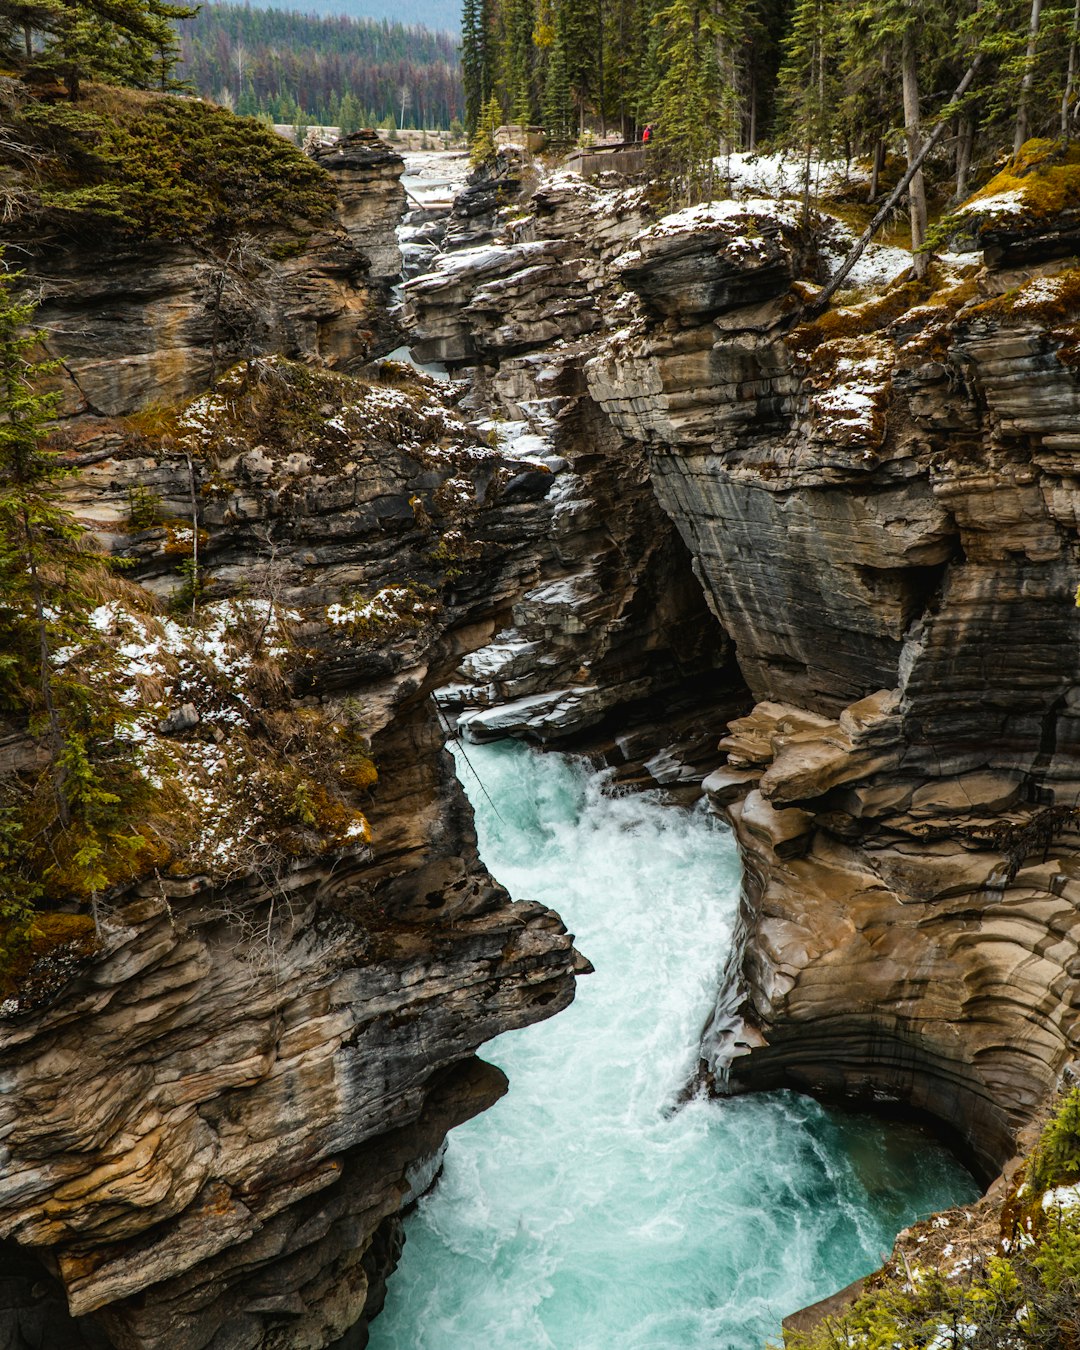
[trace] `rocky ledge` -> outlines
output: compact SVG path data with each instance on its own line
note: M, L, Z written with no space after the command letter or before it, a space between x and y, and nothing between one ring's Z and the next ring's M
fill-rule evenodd
M168 405L202 390L237 359L276 353L350 370L398 345L399 333L390 313L392 289L402 268L395 231L405 205L401 157L369 132L361 132L318 154L317 162L330 174L337 208L320 220L293 219L237 233L223 246L163 240L151 247L138 238L97 236L19 241L30 257L26 278L38 303L37 322L47 332L49 352L62 363L56 381L64 413L120 416L150 405Z

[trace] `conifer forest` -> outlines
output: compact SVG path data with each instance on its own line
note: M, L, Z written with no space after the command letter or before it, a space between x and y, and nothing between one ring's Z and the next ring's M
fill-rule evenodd
M180 76L201 93L245 115L263 115L278 123L335 125L347 134L369 125L446 128L464 116L457 35L382 20L329 17L229 4L208 4L180 25Z
M1075 126L1080 5L1073 0L781 0L613 0L463 0L462 57L467 127L475 128L485 115L543 124L557 141L616 131L631 140L648 124L672 174L696 181L697 195L706 189L713 158L727 150L784 150L811 158L867 159L873 167L869 198L876 198L904 154L911 160L926 136L943 121L927 171L947 199L960 200L972 189L973 175L1033 137L1069 137ZM925 231L925 187L918 174L910 188Z

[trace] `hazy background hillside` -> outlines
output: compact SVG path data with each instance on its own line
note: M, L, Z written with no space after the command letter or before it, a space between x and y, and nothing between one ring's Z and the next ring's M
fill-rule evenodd
M181 62L177 73L203 95L246 115L269 117L274 123L336 125L345 133L370 125L445 129L465 115L457 35L385 19L324 15L229 4L208 4L179 26ZM355 0L357 5L378 0Z
M357 18L387 19L406 25L421 25L433 30L460 32L461 22L461 8L459 0L306 0L299 6L286 0L267 0L267 7L281 9L301 9L306 13Z

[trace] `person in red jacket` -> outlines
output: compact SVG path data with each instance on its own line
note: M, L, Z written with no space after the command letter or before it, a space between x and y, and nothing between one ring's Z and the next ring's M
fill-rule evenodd
M652 132L652 124L646 124L643 130L642 139L643 144L647 144L651 140Z

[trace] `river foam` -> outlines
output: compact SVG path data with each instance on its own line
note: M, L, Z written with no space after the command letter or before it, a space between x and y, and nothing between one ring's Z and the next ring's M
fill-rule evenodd
M458 770L476 809L481 852L492 873L516 896L544 901L561 913L597 972L580 982L576 1003L551 1021L491 1041L482 1054L508 1072L511 1092L494 1108L451 1134L443 1177L408 1221L403 1262L390 1283L386 1311L372 1326L371 1350L743 1350L760 1350L785 1316L879 1265L899 1229L920 1215L977 1195L972 1178L923 1132L861 1116L839 1115L791 1092L676 1105L695 1064L698 1039L715 994L737 907L741 871L731 835L704 811L665 807L649 795L605 796L596 775L565 757L503 743L470 747Z

